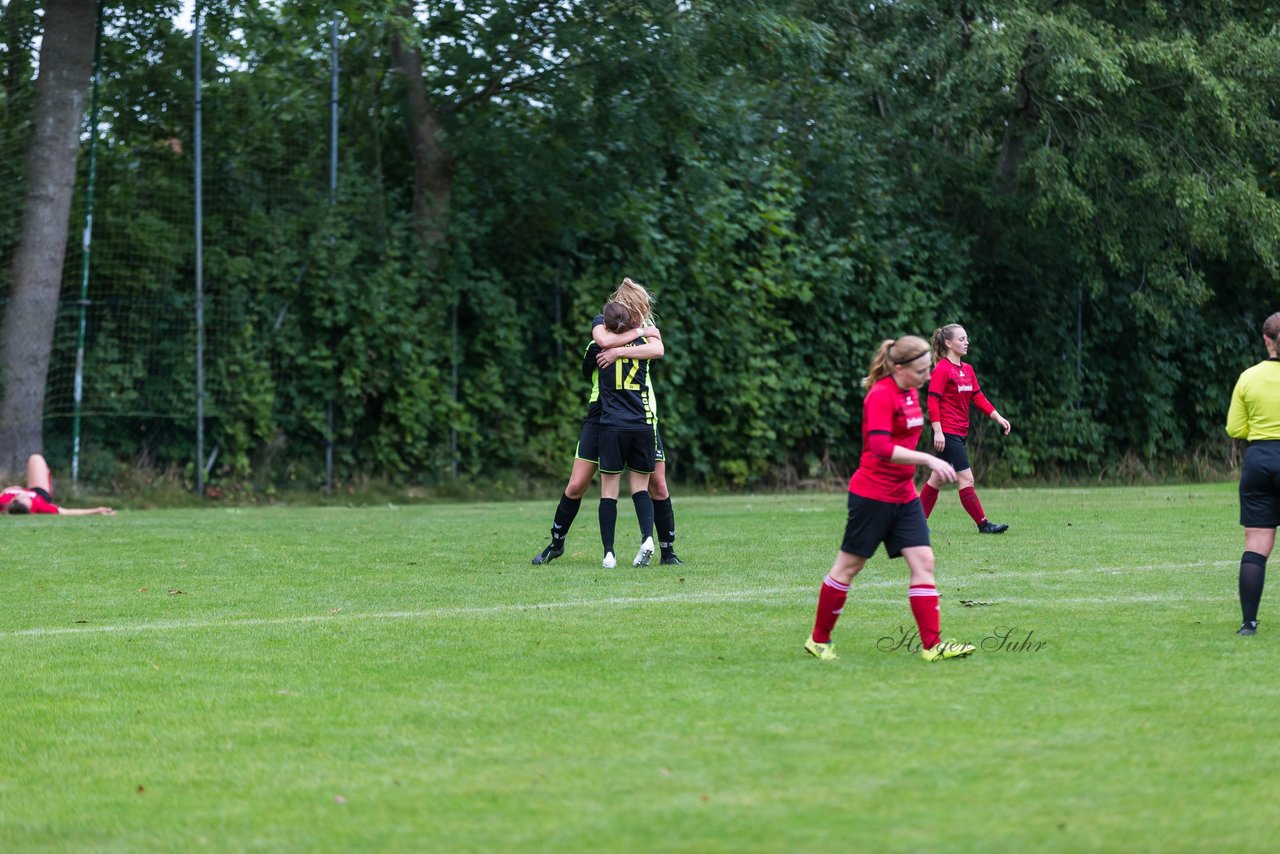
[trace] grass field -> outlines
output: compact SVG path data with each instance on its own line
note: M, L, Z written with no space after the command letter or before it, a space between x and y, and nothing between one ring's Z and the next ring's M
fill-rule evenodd
M543 543L555 502L404 507L123 512L114 518L0 520L0 760L0 850L831 851L1121 850L1166 851L1266 848L1280 831L1277 650L1275 591L1263 598L1261 634L1239 639L1236 575L1242 545L1232 484L1180 487L983 491L991 518L1013 525L1008 535L979 537L949 490L933 516L944 634L981 645L972 658L930 665L882 640L912 629L904 564L877 556L855 582L835 639L841 659L822 663L802 653L819 586L843 531L843 494L676 499L683 567L600 569L594 500L585 501L565 557L542 569L528 564ZM631 542L629 504L619 524Z

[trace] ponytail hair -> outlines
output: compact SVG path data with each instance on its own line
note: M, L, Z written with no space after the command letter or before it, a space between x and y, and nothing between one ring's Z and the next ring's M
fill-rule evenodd
M611 333L620 334L635 327L629 309L619 301L613 301L605 305L603 312L604 325Z
M940 328L935 329L931 337L932 361L935 365L947 356L946 342L954 337L956 330L963 328L959 323L952 323Z
M891 374L893 366L911 363L930 352L930 344L917 336L909 335L898 339L887 339L881 342L871 362L868 373L861 381L862 388L869 388L880 380Z
M610 297L609 302L621 304L627 309L632 320L633 328L652 324L656 318L652 310L652 304L656 301L642 285L634 281L629 277L625 277Z

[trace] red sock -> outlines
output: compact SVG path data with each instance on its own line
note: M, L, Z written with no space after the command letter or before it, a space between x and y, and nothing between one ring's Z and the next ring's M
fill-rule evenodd
M959 490L959 497L963 507L976 524L980 524L987 519L985 513L973 487L968 487L963 489Z
M847 598L849 586L836 581L828 575L824 580L819 596L816 616L812 639L818 643L831 643L830 635L842 611Z
M926 520L933 510L939 495L939 491L928 482L921 488L920 498Z
M909 589L909 601L918 629L919 635L923 648L930 649L940 641L940 606L936 587L932 585L912 585Z

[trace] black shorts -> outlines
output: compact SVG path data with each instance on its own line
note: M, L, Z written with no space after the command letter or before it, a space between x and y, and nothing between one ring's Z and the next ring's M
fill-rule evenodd
M665 460L663 446L658 426L655 424L654 428L655 444L655 462L664 462Z
M1258 528L1280 528L1280 441L1262 441L1251 443L1246 449L1239 487L1240 523L1243 527Z
M614 474L619 473L625 468L637 473L651 473L655 470L656 452L656 431L651 427L641 430L624 430L602 426L600 434L600 461L599 468L602 473Z
M938 455L947 462L958 472L969 470L971 466L967 455L966 438L950 434L944 434L944 448Z
M575 452L575 458L590 462L598 466L600 458L600 425L598 417L588 417L583 421L577 446Z
M34 492L47 502L53 504L53 498L50 492L39 486L32 487L27 487Z
M930 545L929 531L919 498L904 504L893 504L848 493L848 518L840 551L869 559L882 542L889 558L898 558L904 548Z

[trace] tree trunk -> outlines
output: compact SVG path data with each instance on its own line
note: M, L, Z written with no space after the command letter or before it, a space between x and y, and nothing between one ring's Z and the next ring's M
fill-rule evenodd
M44 402L68 231L68 217L74 190L79 142L92 67L96 18L96 0L48 0L44 4L44 28L33 112L32 131L26 158L25 190L19 239L13 260L13 281L0 332L0 378L4 393L0 406L0 472L21 472L30 453L41 452Z
M404 78L409 112L406 128L414 163L413 211L417 233L429 251L443 243L446 233L454 169L452 155L439 140L443 129L440 114L426 95L421 52L416 45L407 45L398 33L391 37L392 67ZM400 9L399 13L412 23L413 17L412 3Z
M1041 112L1033 90L1032 82L1043 51L1038 39L1038 33L1032 31L1032 43L1023 53L1023 65L1019 72L1018 85L1015 91L1015 107L1005 130L997 161L997 179L999 190L1007 195L1016 191L1021 166L1024 160L1028 135L1035 131L1041 123Z

